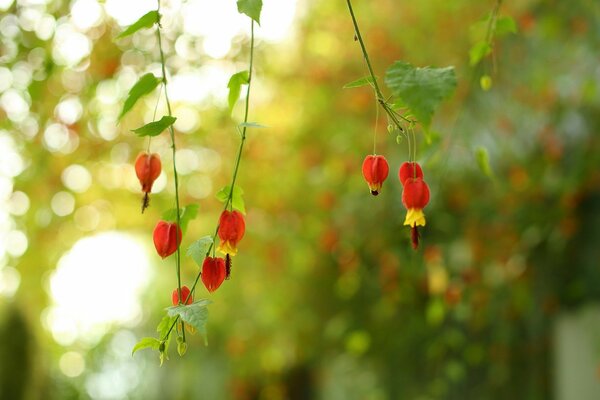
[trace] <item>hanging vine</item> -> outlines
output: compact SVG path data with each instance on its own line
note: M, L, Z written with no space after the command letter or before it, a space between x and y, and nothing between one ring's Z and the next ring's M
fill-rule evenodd
M172 107L169 99L167 73L161 28L160 0L157 0L157 9L149 12L122 32L117 39L131 35L140 30L155 27L162 73L158 77L151 73L144 74L131 89L124 103L119 119L126 115L140 98L153 92L160 84L165 98L166 115L156 121L156 106L152 122L132 131L140 137L148 137L148 148L136 158L135 170L143 191L142 212L149 206L149 196L154 182L160 174L161 162L158 154L150 152L151 138L167 130L171 141L174 190L174 208L165 212L153 231L153 241L158 255L164 259L174 254L177 284L171 295L172 305L166 309L166 314L157 327L158 337L144 337L134 347L132 353L145 348L150 348L159 351L161 365L168 357L168 351L171 338L175 333L179 355L183 356L187 350L186 329L191 332L198 331L207 343L208 305L212 302L207 299L193 300L200 279L209 292L215 292L231 274L232 259L237 253L237 244L244 237L245 229L243 191L237 181L248 128L263 126L248 121L254 58L254 37L255 23L260 24L262 0L241 0L237 2L239 12L248 16L250 21L249 69L234 74L228 82L230 113L238 100L244 84L246 91L243 121L236 126L240 139L230 183L221 189L215 196L225 204L213 234L198 239L188 247L187 253L201 268L190 287L181 284L181 243L188 224L197 214L198 206L193 204L180 207L179 184L176 163L176 137L173 125L177 118L172 115ZM224 255L218 258L216 251Z
M434 111L443 99L451 95L457 85L453 67L439 68L417 68L406 62L397 61L386 71L385 82L393 94L388 99L384 96L372 66L351 1L345 0L354 26L355 40L359 43L368 71L368 75L345 85L345 89L370 85L374 91L376 101L385 111L389 122L388 131L397 133L396 141L400 144L402 135L407 139L408 160L399 167L398 177L403 187L402 202L407 210L404 224L410 227L410 237L413 249L417 249L419 244L419 226L425 226L426 222L423 210L430 200L430 189L424 180L422 168L417 162L417 144L415 127L418 123L426 132L429 128ZM376 154L377 120L374 135L374 154L365 156L362 167L363 175L369 186L372 195L378 195L389 172L389 166L385 156Z

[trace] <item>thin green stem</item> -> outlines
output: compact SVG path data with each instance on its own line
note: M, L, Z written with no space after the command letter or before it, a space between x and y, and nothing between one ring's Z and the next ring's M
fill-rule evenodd
M160 0L157 0L157 11L159 15L159 19L157 29L157 39L159 47L161 67L164 92L168 115L172 117L172 110L168 95L165 57L162 45L161 27L160 18ZM173 169L175 192L176 214L176 222L178 227L181 227L180 218L179 187L178 180L178 176L176 164L176 148L174 128L171 124L169 127L169 133L171 138L172 146ZM181 238L179 236L179 230L176 230L176 240L177 244L176 255L176 270L178 287L177 287L179 300L181 304L181 268L180 245Z
M350 0L346 0L353 23L356 36L358 40L372 81L372 85L375 92L377 102L382 106L384 110L391 118L397 126L400 131L405 132L397 117L392 115L394 112L383 96L382 92L374 74L372 66L356 19L352 5ZM412 122L407 118L399 114L398 115L399 117L407 122Z
M247 126L246 125L248 121L250 99L251 85L253 72L254 50L254 20L251 20L251 32L250 55L247 90L246 91L245 107L243 124L244 124L241 130L241 141L238 149L231 182L229 195L223 209L226 210L232 206L232 199L236 182L246 137ZM213 235L213 242L208 249L206 255L208 255L214 246L219 226L218 224Z
M379 113L379 109L377 101L375 102L376 114L375 125L374 129L373 140L373 154L376 155L377 134L378 129Z
M245 103L244 122L243 120L244 125L241 131L241 142L237 154L233 172L230 192L227 200L224 206L223 211L227 210L232 203L232 198L240 164L242 152L246 138L246 134L249 111L250 95L253 68L254 52L254 21L251 19L251 33L250 56L248 80ZM188 300L194 293L201 275L201 270L197 275L188 296L184 301L185 305ZM208 257L210 253L214 248L214 245L218 231L219 225L217 223L212 242L207 251L206 256ZM178 315L162 340L166 340L177 323L179 319Z
M490 16L487 28L486 37L486 42L492 49L491 53L492 63L492 70L494 74L496 70L496 61L495 54L492 47L492 42L495 35L497 20L500 8L503 0L497 0L495 5Z
M158 94L154 109L153 114L152 120L155 121L156 119L156 115L158 107L160 100L162 88L158 92ZM150 153L150 148L152 137L153 136L148 136L147 153Z

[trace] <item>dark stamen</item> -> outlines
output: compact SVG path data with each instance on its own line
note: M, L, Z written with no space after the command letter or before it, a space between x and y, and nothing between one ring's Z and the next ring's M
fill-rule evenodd
M230 278L231 271L232 265L232 260L229 254L226 254L225 259L226 274L226 278L224 279L229 280Z
M416 225L415 225L411 227L411 238L412 248L416 250L417 249L419 245L419 241L420 235L418 229Z
M145 210L149 205L150 200L148 192L144 193L144 196L142 200L142 206L141 210L142 214L143 214Z

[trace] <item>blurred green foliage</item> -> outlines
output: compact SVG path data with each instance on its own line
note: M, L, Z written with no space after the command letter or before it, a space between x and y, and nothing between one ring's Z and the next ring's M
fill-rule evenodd
M494 48L495 68L487 58L470 68L468 51L477 40L469 28L490 12L494 2L450 1L356 2L355 9L375 71L380 77L396 59L420 66L456 66L457 92L435 115L428 135L418 132L420 160L432 193L420 251L413 252L404 220L400 185L392 172L379 197L371 197L360 173L361 162L371 148L376 105L370 87L343 89L343 85L367 74L344 2L300 1L293 38L275 45L261 40L256 53L256 95L251 105L251 118L269 127L250 130L239 177L247 210L247 232L233 265L232 278L210 297L207 348L199 335L192 336L183 359L172 349L171 358L161 369L154 353L142 350L131 359L131 342L154 333L175 284L170 262L161 263L151 249L151 231L163 212L173 207L172 178L167 172L167 189L152 195L152 205L144 215L139 214L140 197L131 164L148 143L128 131L145 123L157 98L137 106L116 126L126 93L140 75L156 68L157 50L151 33L140 32L117 43L113 39L122 29L109 18L83 32L93 46L89 55L74 63L59 61L53 37L26 27L28 2L16 2L0 15L0 67L11 70L14 85L30 108L25 115L6 110L17 104L1 83L0 129L9 135L26 166L14 179L14 191L24 192L31 202L27 214L14 216L14 227L26 232L29 249L20 257L3 256L0 269L12 264L20 273L20 286L14 297L0 297L0 398L80 399L105 397L96 388L124 386L130 399L508 399L545 399L552 396L552 324L557 313L600 299L600 73L598 68L600 5L596 0L504 2L501 12L517 21L518 33L497 39ZM42 322L49 304L48 277L62 255L81 237L108 230L130 231L145 240L156 272L141 300L143 318L135 327L112 325L105 336L59 346ZM180 100L173 111L179 122L186 113L189 126L175 124L179 149L193 150L202 166L182 174L183 205L199 204L198 218L190 221L182 248L213 232L221 206L214 195L231 174L237 144L235 111L231 121L226 95L221 102L209 97L193 105ZM167 64L173 76L208 65L226 69L247 63L247 36L240 34L224 60L216 61L199 51L202 38L183 35L187 43L176 42L183 33L176 13L165 16ZM381 119L378 152L386 155L393 172L407 157L406 141L397 144ZM83 165L92 176L92 186L80 192L65 185L64 170L74 164ZM85 353L85 370L77 377L66 377L58 363L66 351ZM70 2L52 1L40 7L52 24L65 25ZM151 147L162 155L164 172L170 171L168 139L157 137ZM74 208L63 214L52 205L58 191L74 198ZM81 105L80 117L70 121L59 105L72 100ZM184 258L184 282L192 282L198 269L191 258ZM480 90L481 75L491 74L494 84L490 91ZM96 215L96 224L86 223L85 211ZM174 51L188 46L193 55Z

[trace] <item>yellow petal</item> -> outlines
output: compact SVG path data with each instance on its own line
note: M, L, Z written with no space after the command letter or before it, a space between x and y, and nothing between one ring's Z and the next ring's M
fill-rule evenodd
M414 208L410 208L407 213L405 218L404 225L415 226L425 226L426 224L425 216L422 209Z
M224 254L228 254L232 256L236 255L237 251L237 248L229 241L222 241L217 250Z

